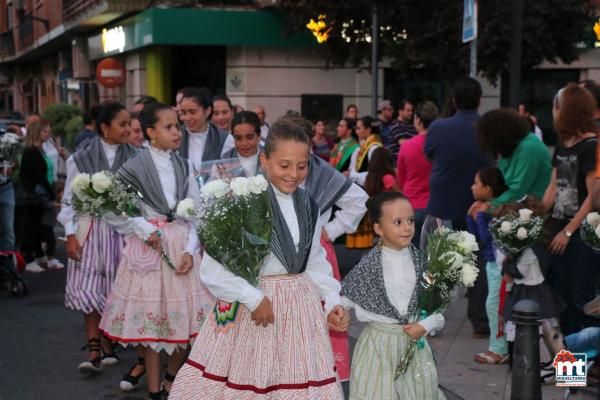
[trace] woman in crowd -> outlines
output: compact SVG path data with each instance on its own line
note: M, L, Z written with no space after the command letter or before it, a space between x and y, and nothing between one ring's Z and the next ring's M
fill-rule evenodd
M130 134L128 139L128 143L135 148L140 149L147 146L141 126L140 120L139 119L139 115L133 113L131 121L131 127Z
M330 158L331 151L334 145L332 140L326 136L326 127L323 121L319 120L315 124L313 129L311 143L312 153L319 157L328 162Z
M260 130L260 121L258 116L254 112L248 111L242 111L234 116L232 123L232 132L235 143L235 147L222 155L221 159L227 159L238 158L240 164L243 169L245 176L249 177L254 176L260 172L260 162L259 155L262 150L260 143L261 139Z
M216 127L210 120L212 114L213 108L212 96L209 90L205 88L187 88L182 94L182 98L180 102L179 116L181 120L185 125L182 131L182 139L179 151L181 156L190 160L195 172L200 172L202 168L202 162L220 159L221 155L234 147L234 138L226 132Z
M41 225L44 209L50 204L54 206L55 193L53 187L53 165L46 155L43 150L43 143L49 139L51 133L49 129L45 129L43 121L36 121L29 125L24 144L24 149L19 170L19 178L20 189L17 194L16 221L16 233L17 243L27 263L26 270L30 272L43 272L44 270L40 264L46 264L43 258Z
M354 152L351 157L350 166L349 170L344 174L358 184L363 186L367 175L368 166L373 153L378 147L382 147L382 143L379 134L379 122L370 116L366 116L358 119L356 126L356 134L359 140L360 146Z
M213 111L211 121L220 129L225 132L230 133L232 129L231 125L234 114L233 106L229 98L225 95L215 95L213 98L213 104L212 102Z
M79 173L91 174L102 171L116 172L135 152L134 148L127 144L130 133L130 114L121 103L107 102L94 110L95 125L98 130L98 136L90 141L83 149L76 152L67 161L67 178L62 207L57 219L65 228L65 234L67 238L67 252L69 259L65 297L65 306L84 313L85 332L88 343L89 356L87 360L78 365L78 370L82 373L96 373L102 370L103 365L113 365L119 362L110 342L101 340L101 334L98 327L116 272L120 260L123 243L122 236L108 227L100 220L93 218L88 219L77 215L72 207L72 182Z
M552 161L552 174L550 184L544 198L544 206L551 214L555 235L551 242L549 249L553 256L551 260L551 280L555 288L567 305L567 309L560 315L561 329L565 335L577 332L589 325L597 325L597 320L584 315L583 306L595 297L597 280L599 276L600 257L589 247L582 242L579 232L580 224L591 208L591 186L595 175L597 135L594 119L595 101L589 92L575 84L569 84L558 92L554 99L553 110L554 126L558 136L558 141Z
M420 246L421 231L426 215L426 208L429 197L429 178L431 174L432 166L431 161L426 158L424 152L425 141L428 127L438 117L438 108L432 101L426 101L418 104L415 111L414 124L418 134L412 138L404 142L400 148L396 162L397 168L398 189L410 200L415 212L415 234L413 238L413 244L418 247Z
M355 138L354 130L356 125L355 120L348 118L344 118L339 121L337 128L337 136L340 140L334 147L331 153L330 160L330 164L340 172L344 172L349 169L351 157L353 153L359 146Z
M498 166L504 177L508 190L490 202L491 206L495 207L517 201L528 195L541 200L550 181L551 172L550 157L547 147L529 130L529 123L513 109L502 108L490 111L483 115L478 124L478 139L483 150L489 152L498 162Z

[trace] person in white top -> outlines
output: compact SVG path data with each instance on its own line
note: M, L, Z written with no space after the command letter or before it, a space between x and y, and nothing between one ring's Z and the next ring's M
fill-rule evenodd
M232 132L235 143L235 148L226 153L221 156L222 159L232 159L237 158L243 171L243 176L250 177L257 175L261 171L259 155L262 150L260 143L260 123L258 117L255 113L248 111L242 111L234 116L232 123Z
M418 300L422 287L419 283L419 278L426 270L425 262L411 242L415 232L413 208L405 196L398 192L383 192L370 199L367 205L370 217L374 223L374 231L380 238L380 243L343 279L342 286L344 294L343 303L345 307L355 309L357 320L368 323L360 336L353 355L350 388L350 399L385 399L434 400L444 398L438 388L436 368L431 349L426 341L424 348L415 350L414 356L408 365L407 373L396 373L398 364L404 357L409 341L419 339L431 331L441 329L445 323L442 314L435 313L417 322L413 322L418 314Z
M76 214L72 206L72 186L74 178L80 173L92 174L102 171L117 171L125 161L135 154L134 148L127 144L130 126L130 114L122 104L107 101L96 108L93 117L98 128L98 136L91 139L84 148L74 153L67 161L67 178L60 212L57 219L64 226L67 239L68 268L65 295L65 306L84 313L86 334L88 341L89 358L77 366L80 373L96 373L101 371L103 366L116 364L118 360L109 342L102 340L102 352L100 347L101 337L98 326L120 260L123 241L121 235L108 227L105 223L98 219Z
M369 116L365 116L358 120L356 126L356 133L358 137L360 145L353 153L351 157L349 170L343 173L360 186L364 186L365 181L368 173L368 164L375 149L382 146L381 137L379 136L380 128L380 122Z
M253 111L256 113L259 118L260 122L261 141L261 145L265 146L264 145L269 131L269 125L266 121L266 112L264 107L260 106L256 106Z
M224 95L215 95L213 98L213 111L211 119L211 122L224 132L231 133L232 129L232 120L234 116L234 112L233 107L230 100L228 96Z
M114 284L100 323L100 330L108 337L124 346L143 346L145 350L145 364L147 371L149 398L153 400L159 400L167 397L172 383L187 354L186 349L199 330L214 301L212 296L201 282L199 273L200 261L198 237L194 223L175 218L175 211L179 202L187 198L199 199L199 190L188 162L174 151L179 147L181 139L176 113L167 104L153 103L145 107L140 116L142 128L150 139L151 145L123 165L116 174L142 198L138 203L142 216L126 218L109 213L104 217L109 225L125 236L126 244ZM163 350L168 356L168 366L161 390L160 373L160 354ZM121 384L127 389L134 385Z
M185 126L182 131L183 136L179 150L181 156L190 160L195 173L201 171L203 162L221 159L221 155L234 147L234 141L232 136L218 128L209 121L213 112L212 95L208 89L204 88L189 88L184 91L182 99L180 103L179 115Z
M310 140L298 126L284 121L273 123L260 161L270 183L268 192L272 210L272 228L271 251L261 267L259 287L255 287L220 264L205 252L200 271L202 280L219 301L217 307L226 311L229 302L240 302L232 323L220 330L213 316L204 325L195 342L188 360L179 372L169 398L173 400L192 399L265 399L286 398L298 400L319 399L343 400L342 387L336 378L333 356L327 326L344 332L349 324L349 316L341 305L339 282L332 277L331 270L319 241L321 233L316 203L299 187L308 172Z

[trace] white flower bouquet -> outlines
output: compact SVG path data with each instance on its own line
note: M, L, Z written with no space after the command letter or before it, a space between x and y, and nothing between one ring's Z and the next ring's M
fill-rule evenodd
M544 218L540 216L533 216L533 211L525 208L519 210L518 213L512 212L500 217L493 219L490 223L489 228L495 245L506 253L512 255L518 254L526 248L530 247L539 240L542 235L543 230Z
M453 231L443 226L428 235L426 252L428 265L428 270L422 275L420 284L423 288L418 300L419 313L417 320L425 318L429 315L440 312L450 304L454 290L457 286L473 287L479 271L476 267L476 260L474 252L478 250L478 246L475 236L465 231ZM405 374L416 349L423 349L425 345L425 338L411 339L404 357L400 361L396 368L395 377Z
M17 159L20 151L22 147L21 139L18 135L11 133L5 133L0 136L0 158L6 163L14 163Z
M219 179L206 183L201 190L203 200L202 213L198 212L191 199L187 199L181 202L177 209L177 215L185 219L196 219L198 223L198 233L202 245L208 254L236 275L245 279L253 285L257 287L260 267L270 251L271 233L270 203L267 191L269 182L261 175L250 178L240 177L234 178L229 181Z
M136 194L131 192L124 183L111 173L106 171L102 171L93 174L81 173L75 176L72 183L73 195L72 205L78 214L87 214L100 219L107 212L112 212L117 215L128 216L138 216L140 212L135 205Z
M581 237L584 243L596 251L600 251L600 214L597 212L590 212L586 217L582 223L580 230Z

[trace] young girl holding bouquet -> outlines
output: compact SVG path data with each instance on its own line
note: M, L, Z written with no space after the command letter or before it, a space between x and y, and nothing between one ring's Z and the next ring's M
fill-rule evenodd
M357 343L352 362L350 390L350 398L355 400L378 399L398 400L402 398L412 400L432 400L444 398L438 388L436 368L432 352L428 344L421 350L416 350L405 373L396 373L400 362L405 356L411 339L419 339L433 329L438 330L444 326L444 317L437 312L415 323L409 322L417 313L417 306L422 287L419 281L426 269L425 262L411 242L415 232L414 219L414 210L405 196L397 192L383 192L369 200L367 204L369 214L374 224L374 229L381 242L342 280L344 306L355 309L358 320L368 323Z
M72 204L74 178L81 173L92 174L103 171L115 172L136 152L127 142L129 136L130 116L125 107L119 103L107 102L95 108L94 115L98 136L90 140L89 144L72 155L67 161L67 179L58 220L64 226L67 239L67 251L69 259L65 295L65 307L84 312L85 329L88 342L89 358L77 366L80 373L96 373L101 371L103 365L113 365L119 361L113 350L110 343L105 341L101 344L101 336L98 325L119 264L123 242L121 235L110 228L99 219L77 216Z
M318 222L319 216L318 206L299 186L308 173L310 140L297 125L284 121L279 121L271 126L261 158L262 167L270 184L268 191L271 208L272 228L270 252L260 268L259 283L257 288L215 260L216 255L205 252L202 263L201 274L202 280L214 295L222 302L240 302L232 323L221 327L213 315L204 324L187 361L178 374L170 396L170 400L259 399L343 399L341 384L337 382L327 325L341 331L346 330L350 319L341 305L339 293L341 285L331 275L331 267L320 244L321 228Z
M488 351L475 355L474 360L479 363L494 364L504 364L509 360L508 346L504 332L502 318L499 312L501 292L506 293L506 286L503 282L501 268L496 262L495 251L492 241L492 237L489 231L489 226L492 216L487 212L493 199L498 197L508 189L501 172L497 167L485 167L477 172L471 188L475 202L468 211L467 222L469 232L475 235L481 245L480 254L486 261L486 273L488 285L488 294L486 300L486 309L490 334Z
M115 282L99 327L106 336L123 345L145 346L145 362L150 400L165 399L176 374L184 360L187 346L198 333L206 312L214 300L200 280L199 269L198 238L194 224L173 217L179 202L188 197L197 199L199 192L188 162L175 152L181 141L176 114L167 104L155 103L145 107L140 117L142 128L150 140L150 146L123 165L117 175L142 197L138 205L142 213L141 217L127 218L110 214L105 217L109 224L124 235L126 243ZM160 354L163 350L170 356L162 390L160 382Z

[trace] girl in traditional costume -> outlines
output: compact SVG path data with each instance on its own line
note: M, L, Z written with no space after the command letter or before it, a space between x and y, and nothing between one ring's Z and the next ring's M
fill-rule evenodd
M369 169L369 164L375 150L382 146L381 138L378 134L379 130L378 122L369 116L358 119L356 126L356 133L360 142L360 147L355 150L351 157L350 168L346 174L349 178L364 188ZM346 236L346 247L350 248L365 249L372 247L373 243L373 237L371 224L366 214L361 221L355 233Z
M231 126L235 147L221 156L222 159L232 159L237 158L243 171L243 176L250 177L257 175L261 171L260 164L260 160L259 156L262 150L260 143L261 139L260 130L260 120L256 113L249 111L242 111L234 115Z
M107 226L99 219L83 216L77 216L72 204L72 186L74 178L80 173L92 174L102 171L116 172L135 152L134 148L127 144L130 127L130 115L124 106L118 103L108 102L96 108L94 117L98 133L97 138L92 138L86 146L72 155L67 161L67 179L58 220L64 226L67 239L67 252L69 257L65 295L65 305L69 308L83 312L89 353L88 360L79 364L78 370L83 373L94 373L102 371L102 365L113 365L118 362L118 358L113 351L110 343L106 341L101 344L101 335L98 325L119 264L123 242L122 236Z
M186 349L190 342L198 333L207 309L215 301L200 281L199 268L200 261L198 238L194 224L173 217L179 201L188 198L198 198L199 191L187 161L174 152L179 146L181 139L175 112L167 104L155 103L145 107L140 117L143 129L150 139L151 146L129 161L118 172L118 176L142 197L139 204L143 217L126 218L112 214L106 216L108 223L125 235L126 244L115 282L99 327L106 336L123 345L141 345L145 347L145 361L150 399L165 399L175 375L185 358ZM160 354L163 350L170 357L162 389L160 382Z
M433 314L415 323L411 322L417 312L418 299L422 288L418 281L427 268L423 259L411 242L414 232L414 211L406 197L397 192L383 192L368 201L369 214L374 222L374 230L380 237L381 241L342 281L344 307L355 309L358 320L368 323L359 337L353 356L350 389L350 399L357 400L377 399L394 400L404 399L413 400L433 400L444 398L438 388L436 367L431 349L426 341L423 350L416 350L405 373L399 373L398 366L405 355L411 339L419 339L432 329L439 330L445 325L442 314Z
M339 298L340 284L331 275L331 267L327 262L320 241L319 211L316 203L299 186L308 173L310 139L299 127L286 121L279 121L271 126L261 162L270 183L269 192L272 214L271 252L261 267L258 288L231 272L206 253L203 258L201 272L202 280L218 299L222 309L223 302L239 302L237 314L233 313L233 321L224 326L218 324L214 315L204 325L186 363L177 376L170 399L234 400L253 399L344 399L341 386L336 377L327 325L339 330L346 330L350 320Z

